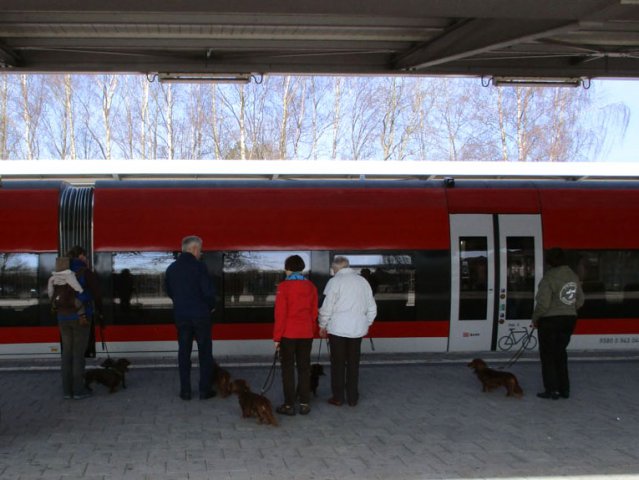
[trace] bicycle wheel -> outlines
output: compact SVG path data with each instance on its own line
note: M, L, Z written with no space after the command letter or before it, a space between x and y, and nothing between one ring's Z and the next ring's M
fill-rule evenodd
M538 341L536 337L531 333L528 339L528 341L525 345L525 349L528 350L532 350L536 348L537 346Z
M502 350L507 351L511 349L514 344L512 336L509 335L501 337L498 341L498 346L500 350Z

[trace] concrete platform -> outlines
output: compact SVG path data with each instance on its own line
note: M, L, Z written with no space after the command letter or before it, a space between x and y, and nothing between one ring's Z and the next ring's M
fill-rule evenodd
M529 355L508 369L517 375L526 395L521 399L507 398L502 390L482 394L479 382L466 366L472 355L385 356L365 355L360 381L361 401L357 407L327 405L330 377L323 377L309 416L279 417L280 427L261 426L253 419L241 419L237 398L183 401L178 398L178 377L175 359L135 359L127 378L128 388L110 395L105 387L96 385L94 397L84 400L63 400L57 361L0 361L0 479L318 479L543 478L559 476L598 478L639 478L639 359L635 353L580 352L571 354L572 397L567 400L540 400L534 395L540 388L540 367L534 355ZM223 360L233 376L247 379L255 391L259 391L268 373L268 359L228 359ZM267 394L275 407L283 400L278 369L276 381ZM494 354L485 356L494 367L509 357Z

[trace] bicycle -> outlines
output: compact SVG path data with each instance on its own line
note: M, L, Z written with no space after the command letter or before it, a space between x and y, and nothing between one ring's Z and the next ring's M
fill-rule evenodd
M528 329L526 326L521 329L510 328L510 333L498 339L498 346L500 350L508 351L515 345L522 343L522 348L528 350L536 349L537 343L537 338L533 335L534 331L534 328Z

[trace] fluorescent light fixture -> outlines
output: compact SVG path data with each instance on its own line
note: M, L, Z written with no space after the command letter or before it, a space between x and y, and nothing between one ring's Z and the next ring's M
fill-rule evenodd
M536 87L578 87L584 85L584 78L580 77L568 77L564 78L558 77L519 77L493 76L491 79L492 84L497 87L502 86L513 86Z
M252 75L251 73L241 74L228 74L224 73L220 74L216 73L158 73L157 77L160 83L224 83L247 84L251 81Z

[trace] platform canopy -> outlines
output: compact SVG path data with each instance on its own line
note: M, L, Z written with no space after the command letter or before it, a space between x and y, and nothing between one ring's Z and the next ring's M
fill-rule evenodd
M613 181L639 181L639 165L635 163L547 162L464 162L402 161L340 161L320 160L316 161L274 160L267 161L243 160L136 160L21 160L0 161L0 189L4 180L62 180L74 184L92 184L98 180L112 179L124 181L131 180L227 180L288 180L292 181L315 180L461 180L520 180L537 179L582 182L594 180Z
M290 0L286 1L244 0L1 0L0 5L0 71L21 72L150 72L153 78L179 79L184 74L215 74L227 79L247 79L242 74L297 74L396 74L488 76L577 78L582 77L639 77L639 0Z

